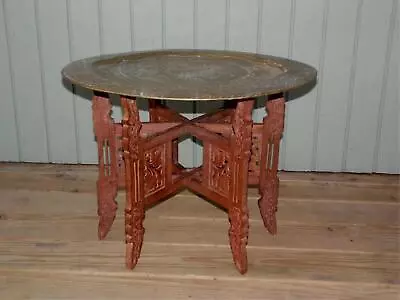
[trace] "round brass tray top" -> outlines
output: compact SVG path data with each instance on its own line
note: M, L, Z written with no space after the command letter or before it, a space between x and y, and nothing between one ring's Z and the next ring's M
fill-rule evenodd
M134 52L97 56L75 61L67 65L62 71L62 75L74 84L96 91L135 97L171 100L220 100L241 99L255 97L283 92L300 87L316 79L317 71L312 67L300 62L283 58L265 55L241 52L212 50L155 50L157 51Z

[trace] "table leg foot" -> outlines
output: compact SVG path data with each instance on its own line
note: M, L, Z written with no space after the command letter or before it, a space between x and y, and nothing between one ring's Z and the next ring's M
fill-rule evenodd
M248 240L249 225L248 214L247 210L242 210L238 208L234 207L229 213L230 224L229 235L230 245L235 265L241 274L247 273L247 252L246 248Z
M277 233L277 225L276 214L278 205L279 183L278 173L279 153L280 140L283 132L284 126L285 99L284 99L283 95L277 99L266 101L266 109L269 115L264 118L260 168L260 178L259 189L261 197L258 201L258 204L264 225L268 231L270 233L274 235Z
M267 179L266 186L265 190L261 192L261 197L258 201L258 205L264 225L270 234L275 235L277 234L277 224L276 217L278 198L278 189L279 181L277 177L275 178Z
M102 216L99 218L98 231L98 236L99 240L104 240L108 234L113 224L115 218L115 214L113 217L106 217Z
M116 133L114 123L110 115L112 107L110 101L106 95L98 95L96 94L93 99L92 105L94 129L98 148L99 176L97 183L98 215L99 216L98 235L99 239L104 239L111 228L116 215L117 205L115 199L117 194L118 178L118 159Z
M115 199L117 191L116 187L116 183L111 183L104 181L99 180L97 183L98 205L98 214L99 218L98 231L98 238L101 240L105 239L112 226L113 223L116 216L117 204L114 199Z
M234 263L241 274L247 273L247 253L246 249L248 238L249 227L247 199L248 168L250 157L252 133L252 119L251 115L254 103L254 100L238 101L232 120L232 125L233 133L231 139L231 147L232 151L231 156L232 160L230 163L230 184L228 213L230 222L229 237Z
M126 251L126 268L133 269L136 265L140 256L144 234L143 222L145 217L144 192L144 157L140 132L142 125L140 121L139 114L135 99L122 97L121 101L124 111L122 138L122 144L124 151L125 164L126 192L125 223Z
M135 209L132 211L125 211L126 233L126 267L129 269L133 269L136 265L140 256L144 235L143 221L144 219L144 210L139 209Z

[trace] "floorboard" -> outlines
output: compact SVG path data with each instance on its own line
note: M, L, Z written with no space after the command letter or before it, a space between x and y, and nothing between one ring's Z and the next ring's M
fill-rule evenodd
M92 166L39 165L31 164L0 164L0 299L261 299L287 300L298 299L327 299L394 300L400 297L400 221L399 176L342 174L282 173L278 216L279 224L277 237L271 237L264 228L257 207L257 190L249 189L250 233L248 249L249 271L244 277L234 268L228 243L228 220L224 211L188 192L184 192L148 210L145 221L146 234L141 259L134 271L124 269L123 216L124 191L120 191L118 201L120 208L113 228L105 241L98 241L95 191L96 169Z

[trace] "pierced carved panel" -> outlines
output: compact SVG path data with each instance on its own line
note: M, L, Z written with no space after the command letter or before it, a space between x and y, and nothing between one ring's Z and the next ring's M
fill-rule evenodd
M96 138L98 152L99 170L97 184L98 212L99 218L98 233L99 239L104 239L111 227L115 218L117 207L115 200L117 193L117 180L118 176L117 157L117 144L116 131L114 125L114 120L110 117L112 107L110 101L107 97L94 95L92 103L92 108L94 131Z
M262 138L261 134L255 133L253 132L251 148L251 154L249 164L249 175L258 177L260 172L261 151L261 144Z
M148 196L157 192L165 188L166 184L166 144L156 147L145 152L144 157L145 162L144 165L144 188L145 196Z
M116 138L117 158L117 169L118 187L123 188L125 187L125 168L123 152L122 139L122 123L116 123L114 124L115 128Z
M224 151L219 148L209 144L209 169L208 184L209 188L218 193L224 196L228 197L229 193L230 185L230 155L228 152Z

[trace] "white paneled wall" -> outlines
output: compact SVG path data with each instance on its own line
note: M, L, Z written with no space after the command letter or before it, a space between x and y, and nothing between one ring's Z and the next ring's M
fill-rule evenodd
M67 163L95 163L97 155L92 128L90 101L91 93L83 89L72 87L61 79L60 71L69 61L98 54L164 48L228 49L263 53L293 58L313 65L319 70L319 82L310 92L288 103L286 121L285 136L282 142L281 168L288 170L342 171L399 173L400 160L398 72L399 44L399 0L149 0L0 0L0 161L52 162ZM187 140L181 144L182 160L187 165L201 163L201 147ZM172 102L168 105L180 108L190 117L214 107L220 103L198 104ZM254 118L259 121L265 112L262 107L255 110ZM113 117L120 119L122 110L116 104ZM147 118L144 101L142 117ZM300 95L292 93L290 99Z

